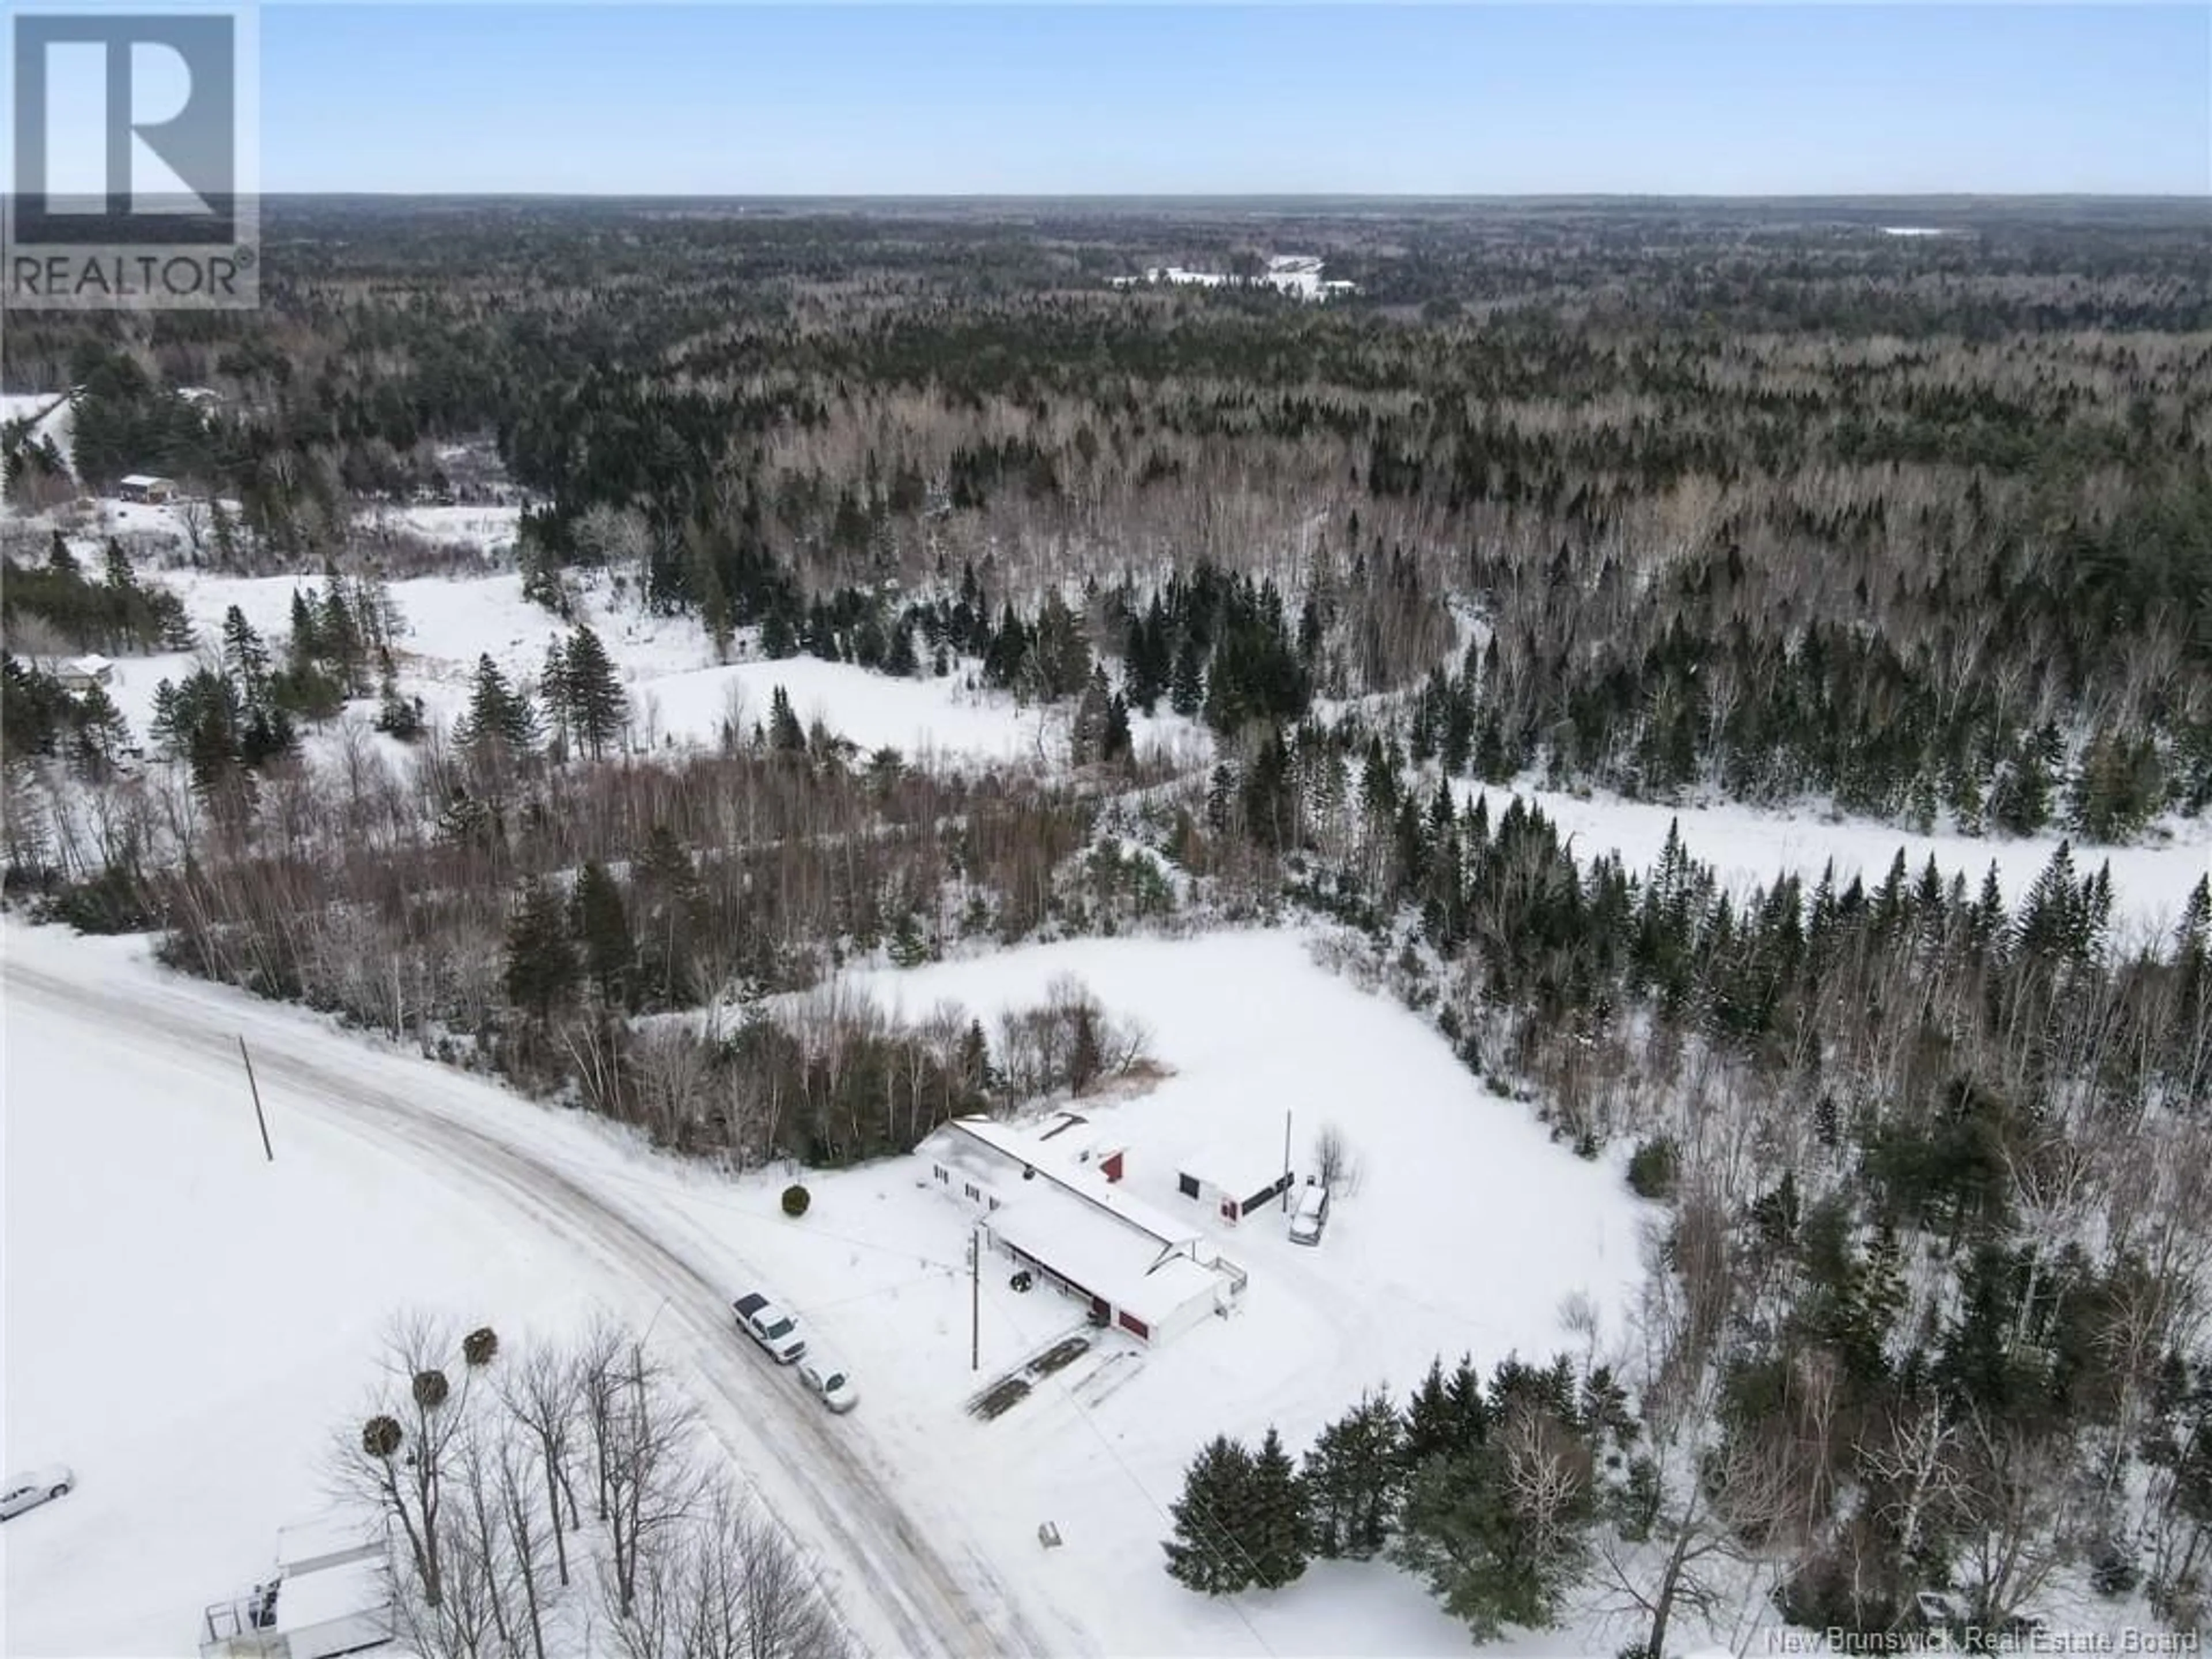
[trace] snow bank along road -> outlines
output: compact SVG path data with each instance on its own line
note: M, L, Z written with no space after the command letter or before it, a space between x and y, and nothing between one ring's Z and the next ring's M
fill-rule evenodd
M282 1089L287 1108L368 1138L404 1155L428 1178L449 1182L501 1205L587 1259L602 1282L629 1301L665 1296L656 1322L691 1370L707 1423L743 1465L766 1460L805 1512L781 1517L832 1558L839 1611L862 1640L899 1655L1041 1654L1071 1647L1065 1634L1048 1649L977 1553L957 1566L909 1516L884 1474L860 1455L849 1422L830 1420L787 1373L771 1369L735 1332L726 1314L727 1291L614 1201L592 1190L588 1170L564 1168L516 1139L421 1103L459 1080L430 1073L412 1089L389 1077L393 1066L428 1068L428 1063L352 1050L309 1024L274 1017L214 988L133 975L118 986L111 954L40 945L35 964L20 960L23 934L13 929L3 963L8 1002L82 1029L88 1046L125 1042L152 1051L235 1060L238 1028L247 1027L264 1092Z

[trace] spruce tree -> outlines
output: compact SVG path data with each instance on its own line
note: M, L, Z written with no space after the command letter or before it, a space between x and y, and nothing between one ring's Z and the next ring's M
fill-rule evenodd
M1170 671L1166 621L1159 598L1155 593L1142 617L1132 617L1126 636L1124 679L1129 701L1148 715L1152 713L1159 698L1166 692Z
M1041 608L1034 646L1042 700L1057 701L1079 693L1092 672L1091 655L1077 617L1058 592L1048 592Z
M1189 1589L1210 1595L1231 1594L1249 1587L1255 1581L1255 1565L1238 1535L1240 1518L1248 1515L1255 1474L1253 1456L1244 1446L1224 1437L1218 1437L1201 1450L1187 1471L1183 1492L1170 1506L1174 1535L1164 1544L1170 1576Z
M179 728L179 706L178 689L173 683L165 678L158 683L155 691L148 734L150 744L173 757L177 754L182 732Z
M368 619L362 606L347 602L343 586L333 569L326 569L325 591L316 618L319 653L329 671L337 678L349 696L362 691L363 671L368 657Z
M770 747L778 752L803 753L806 747L805 733L796 715L785 688L779 684L772 690L769 737Z
M249 625L240 608L234 604L226 612L222 633L222 659L226 671L236 681L240 696L250 704L260 702L265 692L270 668L269 654L258 633Z
M632 1006L637 953L621 888L600 863L586 860L580 872L574 896L574 931L582 945L585 971L602 1002L611 1008L626 1009Z
M645 994L671 1006L681 1006L694 1000L692 956L694 942L707 917L707 896L689 852L665 823L652 829L643 851L633 863L632 881Z
M593 630L582 626L571 637L566 651L564 686L571 725L577 742L592 759L602 758L607 747L617 740L629 719L628 698L612 663Z
M1307 1496L1295 1466L1282 1444L1278 1431L1271 1425L1252 1463L1250 1493L1245 1518L1238 1530L1252 1564L1253 1582L1262 1589L1279 1589L1303 1576L1310 1553Z
M104 687L95 682L77 696L76 727L72 745L72 758L82 775L96 780L106 777L129 742L128 724Z
M135 574L118 540L111 537L105 546L104 573L107 586L117 596L127 596L139 591Z
M1304 1479L1312 1546L1323 1557L1368 1558L1383 1547L1394 1523L1404 1462L1403 1431L1398 1413L1385 1395L1371 1392L1342 1418L1324 1427L1304 1460Z
M771 659L783 659L796 655L800 647L787 611L780 604L769 609L762 622L761 647L763 654Z
M1431 1457L1454 1450L1457 1442L1454 1413L1440 1357L1432 1359L1431 1367L1409 1399L1405 1415L1401 1445L1401 1455L1408 1473Z
M290 635L288 644L288 661L294 675L304 674L313 667L323 654L316 620L303 590L295 587L291 596L290 609Z
M1205 646L1194 634L1186 634L1176 655L1170 685L1170 703L1175 714L1194 718L1203 707L1206 695Z
M557 638L548 641L544 660L539 673L538 686L558 751L565 756L572 739L571 705L567 656L562 641Z
M1071 763L1082 766L1105 759L1106 736L1111 701L1102 666L1093 665L1071 723Z
M526 699L514 690L489 653L481 654L468 710L456 735L462 745L482 755L502 745L519 758L534 752L538 738L536 714Z
M909 678L921 678L921 661L915 645L912 628L902 620L893 627L883 667L886 673L895 677Z
M567 906L559 892L541 878L532 878L524 884L507 929L505 982L510 1000L542 1025L549 1022L552 1013L575 989L582 969L570 931Z
M1127 761L1133 757L1133 741L1128 706L1121 693L1117 691L1109 698L1100 758L1109 764Z

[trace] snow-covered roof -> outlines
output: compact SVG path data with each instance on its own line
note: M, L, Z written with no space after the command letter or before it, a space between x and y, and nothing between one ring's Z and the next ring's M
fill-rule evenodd
M984 1224L994 1235L1083 1289L1155 1326L1168 1323L1176 1311L1199 1299L1212 1300L1222 1281L1216 1272L1143 1232L1122 1218L1058 1185L1038 1182L1000 1204Z
M1224 1137L1200 1147L1178 1160L1177 1172L1195 1176L1242 1200L1267 1189L1282 1179L1285 1172L1284 1148L1261 1137Z
M1035 1138L1076 1164L1091 1165L1127 1149L1123 1138L1074 1112L1063 1110L1050 1120L1036 1125Z
M122 487L143 489L166 485L171 481L161 476L135 474L125 475L118 482Z
M281 1633L316 1626L386 1607L391 1600L386 1562L374 1557L283 1575L277 1595L277 1628Z
M78 672L95 677L104 674L112 667L112 660L96 653L88 653L66 659L61 665L64 671Z
M938 1133L952 1138L963 1136L997 1155L1001 1164L1018 1164L1036 1170L1038 1176L1072 1194L1082 1202L1104 1211L1126 1227L1145 1233L1161 1244L1181 1245L1200 1237L1195 1227L1127 1194L1099 1174L1094 1166L1079 1163L1034 1133L984 1117L963 1117L950 1121ZM1022 1186L1003 1182L1000 1191L1019 1193Z
M278 1528L276 1557L279 1566L288 1572L312 1571L319 1565L368 1555L381 1559L385 1536L375 1523L342 1510L334 1510Z

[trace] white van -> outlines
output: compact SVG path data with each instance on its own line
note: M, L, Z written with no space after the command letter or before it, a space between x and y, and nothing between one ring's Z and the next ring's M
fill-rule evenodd
M1329 1200L1327 1187L1318 1184L1309 1184L1299 1191L1289 1225L1289 1238L1295 1243L1314 1246L1320 1242L1328 1217Z

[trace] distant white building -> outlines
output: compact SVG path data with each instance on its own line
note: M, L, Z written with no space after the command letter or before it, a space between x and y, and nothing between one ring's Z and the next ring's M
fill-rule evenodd
M1322 274L1325 262L1320 256L1282 255L1269 257L1264 273L1249 281L1252 286L1267 286L1310 301L1348 296L1357 292L1357 285L1346 280L1325 281ZM1114 287L1127 289L1140 284L1217 287L1244 285L1247 280L1226 273L1195 270L1176 266L1149 267L1141 277L1122 276L1111 279Z
M62 659L54 671L55 677L65 690L77 693L88 691L95 686L106 686L112 679L113 663L97 653Z
M1155 1343L1232 1308L1246 1286L1243 1271L1218 1256L1196 1226L1138 1200L1118 1187L1125 1154L1118 1143L1096 1136L1079 1115L1063 1113L1037 1127L1022 1127L978 1116L951 1120L922 1141L916 1149L935 1184L975 1214L994 1249L1085 1306L1094 1322L1115 1326L1144 1341Z
M118 481L117 492L118 499L131 502L155 503L167 502L174 493L173 481L155 475L132 474L125 476Z

